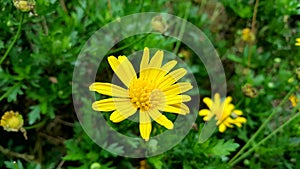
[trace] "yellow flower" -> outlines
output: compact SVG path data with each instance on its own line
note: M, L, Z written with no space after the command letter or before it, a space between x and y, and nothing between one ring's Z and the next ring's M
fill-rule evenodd
M13 2L14 6L23 12L28 12L33 10L35 6L35 1L33 0L13 0Z
M204 117L203 119L206 121L210 120L213 117L215 117L216 123L219 129L219 132L223 132L225 131L227 127L233 128L233 124L237 126L237 127L241 127L242 123L246 123L246 118L242 117L238 117L244 113L240 110L234 110L234 105L230 103L233 99L229 96L223 101L221 100L220 95L216 93L213 100L207 97L204 98L203 101L208 107L210 109L203 109L199 111L199 115Z
M295 46L300 46L300 38L296 38L296 41Z
M255 38L255 36L252 31L248 28L244 28L242 31L242 40L244 40L246 42L250 43L254 42Z
M295 95L291 95L289 98L290 101L293 107L297 107L296 106L299 101L299 100Z
M126 56L120 56L117 58L113 56L108 57L108 62L116 75L126 87L124 88L114 84L97 82L90 85L89 89L105 95L112 96L112 98L104 99L99 101L95 101L92 105L92 108L97 111L114 111L110 116L110 120L115 123L120 122L139 111L139 127L141 136L144 140L149 141L151 131L152 130L151 119L168 129L173 129L173 123L165 116L159 111L161 111L185 115L189 113L189 108L182 102L187 102L191 100L191 96L181 94L191 89L192 85L188 82L176 82L180 79L188 72L183 68L181 68L171 71L177 63L175 59L162 65L163 55L163 51L157 51L149 63L149 49L145 47L140 66L140 71L138 76L133 66Z
M18 112L8 111L9 112L5 112L5 113L2 117L0 123L0 127L1 125L4 129L4 130L8 131L12 131L16 132L20 130L23 126L23 123L24 125L22 114L21 116Z

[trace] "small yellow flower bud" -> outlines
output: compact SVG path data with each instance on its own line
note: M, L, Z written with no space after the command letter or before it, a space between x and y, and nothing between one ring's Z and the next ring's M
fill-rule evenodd
M4 130L8 131L12 131L16 132L20 130L23 126L24 123L22 115L21 116L18 112L8 111L9 112L5 112L5 113L2 117L0 123L0 127L1 125L4 129Z
M156 31L161 32L159 33L164 33L168 28L168 26L163 19L162 16L158 15L158 16L153 17L151 21L151 25L153 30Z
M35 1L33 0L13 0L13 2L14 6L20 10L20 11L24 12L28 12L33 10L35 6Z
M295 46L300 46L300 38L296 38L296 41Z
M250 84L246 83L248 84L244 84L246 85L242 86L242 90L244 94L248 97L253 98L258 96L258 92L256 88L255 88Z
M244 28L242 31L242 40L246 42L250 43L254 42L255 38L255 36L253 32L248 28Z

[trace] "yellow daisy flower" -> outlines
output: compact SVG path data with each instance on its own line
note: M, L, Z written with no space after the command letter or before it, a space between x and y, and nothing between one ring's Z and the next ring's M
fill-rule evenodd
M296 97L297 96L293 94L293 95L290 96L289 99L293 107L297 107L296 106L299 101L300 100Z
M300 46L300 38L296 38L296 41L295 46Z
M255 38L255 36L251 30L252 29L247 28L244 28L242 31L242 40L246 42L250 43L254 42Z
M4 130L8 131L12 131L16 132L20 130L23 126L24 123L22 115L21 116L18 112L8 111L9 112L5 112L5 114L1 117L0 126L1 126L5 129Z
M110 116L110 120L115 123L120 122L133 115L139 110L139 127L141 136L144 140L149 141L151 131L152 130L151 119L168 129L173 129L173 123L165 116L161 112L167 112L185 115L189 113L189 109L184 102L190 101L191 97L187 95L183 95L181 94L193 88L190 82L176 82L180 79L188 72L183 68L181 68L171 71L178 62L174 60L170 61L163 65L162 66L163 56L163 51L157 51L149 63L149 49L145 47L140 66L140 71L138 76L131 63L126 56L120 56L117 58L113 56L108 57L108 61L112 69L117 76L126 87L124 88L114 84L108 83L96 82L90 85L89 89L104 95L112 96L112 98L104 99L99 101L95 101L92 105L92 108L97 111L114 111Z
M224 101L221 100L220 95L216 93L213 100L207 97L204 98L203 101L208 107L210 109L203 109L199 111L199 115L204 117L203 119L206 121L210 120L214 116L217 122L216 123L219 129L219 132L223 132L225 131L227 127L233 128L233 124L237 126L237 127L241 127L242 123L246 123L246 118L242 117L238 117L244 113L240 110L234 110L234 108L235 108L233 104L231 104L232 99L229 95Z

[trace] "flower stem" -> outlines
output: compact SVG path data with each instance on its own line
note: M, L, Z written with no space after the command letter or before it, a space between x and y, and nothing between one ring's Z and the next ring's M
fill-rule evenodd
M4 55L1 59L0 62L0 66L6 58L13 47L15 43L19 37L20 35L23 22L25 14L26 13L22 13L21 19L19 24L17 32L12 42L6 51Z
M284 98L280 103L272 112L264 122L259 128L248 141L240 150L229 162L229 165L233 165L232 164L239 155L244 152L244 151L254 140L258 135L264 128L272 118L278 111L278 107L281 107L288 99L290 95L294 92L296 88L294 87L293 87Z
M255 3L253 15L252 20L251 27L251 31L254 35L256 32L256 27L255 29L256 24L257 10L258 10L259 0L256 0ZM248 67L252 66L251 65L252 50L253 42L250 42L249 46L248 57Z
M185 29L186 25L190 10L191 4L192 3L188 3L186 9L183 19L184 19L180 28L179 33L179 40L176 42L174 52L176 54L178 53L182 38L185 32Z
M289 120L282 124L282 125L272 132L267 136L251 148L238 158L230 163L229 165L232 166L234 165L246 157L251 153L258 147L273 136L274 135L288 125L293 121L299 117L300 117L300 112L297 113L290 118ZM297 111L297 108L295 108L293 112L293 113Z

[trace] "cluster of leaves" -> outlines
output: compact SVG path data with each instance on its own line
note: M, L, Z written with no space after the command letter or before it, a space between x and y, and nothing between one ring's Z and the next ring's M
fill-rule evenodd
M238 106L244 113L247 118L247 124L239 129L230 129L222 134L216 134L203 143L199 143L198 138L203 126L203 120L199 118L196 123L200 128L192 130L182 142L167 152L158 156L147 158L145 167L156 168L174 168L180 166L185 169L194 168L226 168L228 161L240 147L245 144L282 98L291 88L299 83L295 70L300 66L300 49L294 46L295 38L300 36L300 10L298 0L270 1L259 2L256 20L256 41L252 44L247 44L241 40L241 29L251 26L255 1L238 0L233 3L225 0L217 2L200 1L196 0L179 3L172 1L161 0L153 2L149 0L137 1L92 1L36 0L35 14L26 13L20 36L6 59L0 66L0 112L11 110L19 111L24 117L26 126L37 126L28 132L29 142L17 141L20 137L0 131L1 137L0 143L5 147L9 147L12 151L39 154L36 148L42 145L48 148L53 146L53 142L40 139L39 133L51 133L50 138L64 138L64 145L56 145L60 151L53 148L44 152L44 156L37 155L39 159L34 162L26 162L18 159L15 164L11 160L15 159L0 154L0 167L15 168L53 168L61 164L66 168L88 168L94 163L98 163L101 168L134 168L141 167L141 161L146 159L131 159L117 156L106 151L94 143L82 129L74 116L71 94L71 88L72 74L78 54L85 43L94 32L104 25L123 16L135 13L153 11L170 13L186 19L201 29L214 44L223 62L228 82L228 94L233 96L235 103L239 100ZM300 129L296 121L276 137L263 146L256 149L253 156L249 157L237 165L249 168L300 168L300 148ZM163 35L152 35L131 37L122 41L115 46L112 55L129 54L133 51L142 49L146 46L176 52L188 65L195 76L198 83L200 95L210 95L210 85L205 68L196 55L185 46L176 40ZM14 7L12 1L0 0L1 7L0 20L1 25L0 50L1 57L9 47L17 30L22 13ZM281 124L289 117L290 105L285 105L276 119L272 120L265 131L257 139L263 138L265 133L269 133ZM250 83L257 92L255 97L248 97L243 94L241 87ZM61 126L67 123L59 123L56 130L64 129L57 133L48 130L54 122L65 120L72 122L71 128ZM132 128L131 124L125 123L113 126L122 130ZM120 152L124 149L117 144L110 144L110 149ZM99 72L106 71L107 64L99 68ZM252 57L249 64L249 52ZM52 157L54 152L59 157Z

